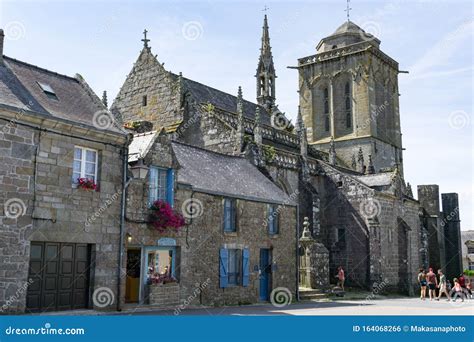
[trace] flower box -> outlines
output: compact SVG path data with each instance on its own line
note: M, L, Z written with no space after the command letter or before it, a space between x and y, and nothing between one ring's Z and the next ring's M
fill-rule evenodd
M93 191L97 190L97 185L92 179L84 178L78 178L77 183L77 188L87 190Z
M148 297L150 305L169 306L175 306L180 304L179 284L175 282L172 283L148 284L148 291L149 295Z

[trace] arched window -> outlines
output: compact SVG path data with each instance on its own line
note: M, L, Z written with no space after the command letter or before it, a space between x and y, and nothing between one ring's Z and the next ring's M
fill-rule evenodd
M346 82L344 90L345 104L345 110L346 128L351 128L352 126L352 110L350 82Z
M323 89L323 93L324 113L324 117L325 131L328 132L329 132L330 128L329 109L329 92L327 87Z

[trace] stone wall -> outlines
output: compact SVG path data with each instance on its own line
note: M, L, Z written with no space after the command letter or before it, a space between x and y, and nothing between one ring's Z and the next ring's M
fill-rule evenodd
M324 169L328 177L321 192L322 204L322 226L325 238L325 243L330 252L330 274L334 275L339 264L346 268L347 285L368 288L379 287L383 281L383 291L404 292L408 294L416 283L416 272L422 261L420 256L421 240L421 226L418 214L419 204L416 200L396 197L390 194L375 191L358 182L349 176L341 174L335 169L325 165ZM338 241L338 229L345 229L345 243Z
M181 100L180 85L177 78L164 69L163 65L159 63L155 56L152 55L151 50L144 48L121 88L111 108L111 110L120 122L137 121L143 120L152 122L155 128L171 125L183 119L181 111Z
M0 226L2 236L9 237L1 240L0 255L3 261L0 266L0 307L6 300L15 299L8 307L8 311L21 312L25 310L26 291L17 293L28 278L30 241L85 243L92 245L92 254L96 256L91 268L90 297L95 287L108 287L116 294L119 236L120 202L122 160L120 147L115 145L95 142L81 138L74 138L71 132L68 137L60 134L39 131L19 124L8 128L0 121L0 206ZM75 188L72 182L72 169L75 145L99 150L99 191L87 191ZM15 219L8 218L3 210L6 202L14 199L22 200L25 209L24 214Z

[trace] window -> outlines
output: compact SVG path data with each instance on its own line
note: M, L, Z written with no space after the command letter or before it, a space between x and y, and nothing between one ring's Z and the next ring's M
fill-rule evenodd
M268 219L268 230L269 234L274 235L279 233L279 215L278 210L276 205L268 205L268 211L267 209Z
M345 95L345 110L346 118L345 116L346 124L346 128L351 128L352 126L352 106L351 101L352 101L351 97L350 84L348 81L345 85L344 93Z
M176 247L162 247L160 248L155 248L148 250L146 255L147 257L147 280L150 281L154 278L156 279L162 277L175 277L175 261Z
M72 179L73 183L78 183L78 178L83 178L92 179L97 184L97 175L98 153L96 150L76 146L74 149L73 174Z
M474 254L474 246L469 246L467 247L468 253L469 254Z
M329 132L330 128L329 109L329 93L328 88L324 88L323 93L324 113L324 121L325 131L328 132Z
M329 97L328 88L325 88L324 91L324 112L325 114L329 114Z
M142 98L142 105L143 107L147 106L147 95L144 95Z
M149 173L149 205L151 206L155 200L159 200L164 201L168 203L173 207L174 197L174 170L155 167L151 167Z
M225 197L224 201L223 226L224 232L236 232L236 213L236 199L226 198Z
M241 271L241 250L237 249L229 249L228 252L228 284L231 285L239 285L240 283Z
M469 270L474 270L474 262L470 261L469 260L469 265L468 266Z
M345 229L343 228L338 228L337 233L337 241L340 243L345 243Z
M36 82L48 98L52 98L53 99L58 100L57 96L55 92L49 84L47 84L40 82Z
M220 264L219 270L220 286L222 288L233 286L243 286L245 287L249 285L249 249L239 249L231 248L233 249L220 248L219 260Z

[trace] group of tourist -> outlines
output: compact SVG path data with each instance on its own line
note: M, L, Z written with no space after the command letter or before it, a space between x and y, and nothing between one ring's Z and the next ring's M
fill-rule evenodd
M421 290L420 297L421 301L426 299L426 291L428 290L430 300L435 300L439 301L442 295L446 295L448 301L452 300L456 301L457 298L461 298L463 302L465 298L472 295L470 279L466 279L463 273L458 278L454 278L453 281L454 285L448 280L440 268L437 272L439 279L431 267L427 272L421 268L418 275L418 280ZM438 288L438 294L436 297L436 291Z

